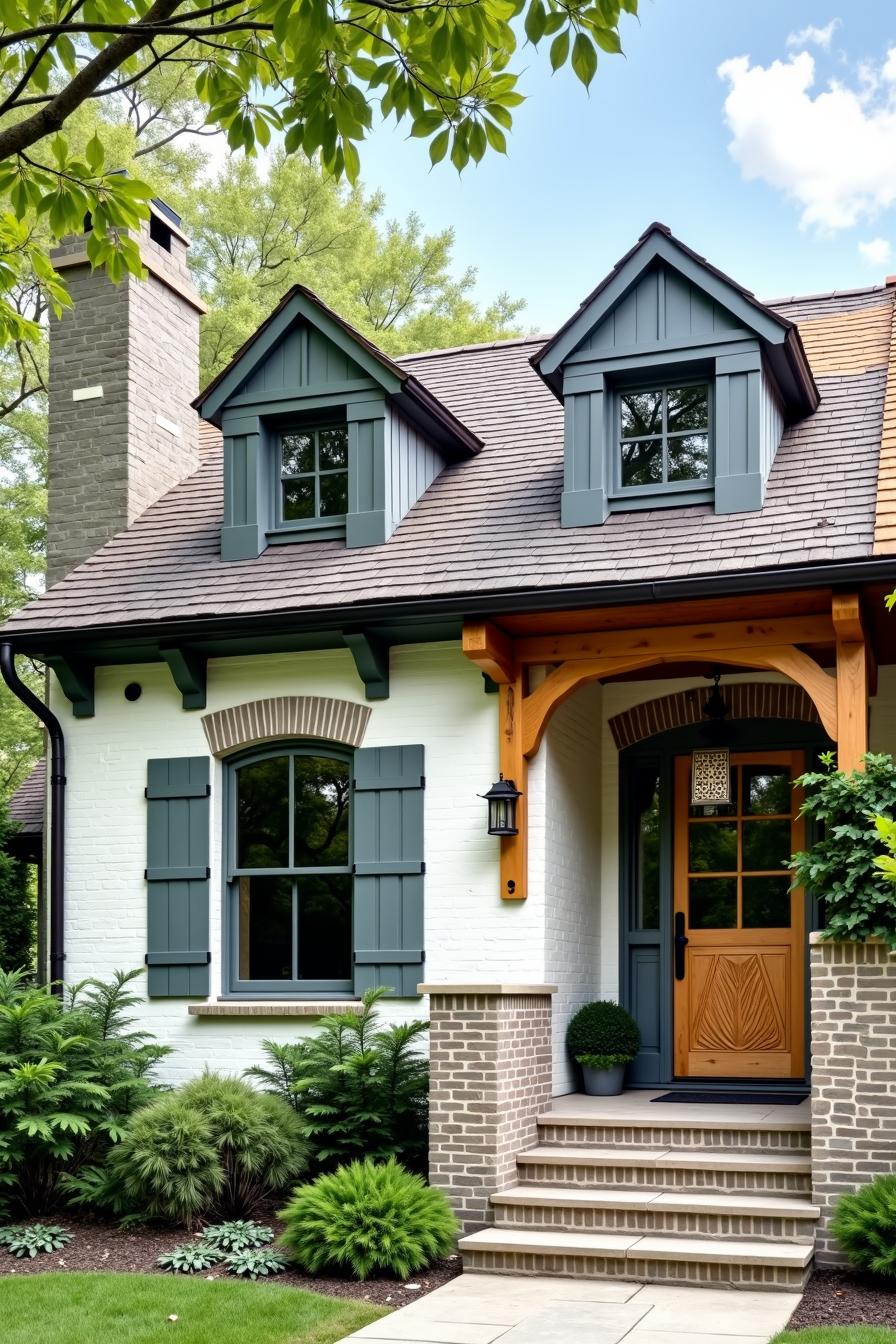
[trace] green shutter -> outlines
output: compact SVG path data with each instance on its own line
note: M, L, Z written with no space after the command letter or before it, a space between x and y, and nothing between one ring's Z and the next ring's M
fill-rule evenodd
M359 749L354 756L353 806L355 991L359 994L372 987L386 985L401 997L416 996L423 969L424 797L424 747L416 746Z
M145 874L148 888L148 994L153 997L206 997L209 992L209 826L210 764L208 756L148 760L147 789L147 865Z

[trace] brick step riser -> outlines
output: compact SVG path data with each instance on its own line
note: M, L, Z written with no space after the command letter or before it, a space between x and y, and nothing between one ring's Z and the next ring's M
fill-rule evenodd
M495 1208L495 1227L535 1231L602 1232L648 1235L671 1234L716 1240L727 1238L810 1245L814 1242L814 1220L718 1214L697 1214L606 1209L573 1209L524 1205L500 1205Z
M687 1286L732 1287L755 1290L779 1291L785 1289L800 1291L808 1280L812 1269L784 1268L757 1265L723 1264L602 1258L597 1256L538 1254L522 1252L486 1252L464 1251L464 1272L545 1275L593 1279L612 1279Z
M658 1191L718 1193L734 1192L764 1194L808 1195L812 1189L810 1173L789 1173L754 1171L724 1171L647 1167L601 1167L532 1163L517 1159L518 1177L521 1184L561 1185L604 1190L622 1186Z
M728 1153L801 1153L810 1151L810 1134L802 1131L735 1131L724 1129L682 1129L673 1127L637 1128L631 1127L562 1125L547 1123L538 1126L539 1143L565 1147L577 1146L602 1148L625 1145L638 1148L719 1150Z

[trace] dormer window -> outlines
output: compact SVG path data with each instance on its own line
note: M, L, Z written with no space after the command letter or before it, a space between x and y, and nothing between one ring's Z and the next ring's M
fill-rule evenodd
M326 427L290 430L280 435L281 490L281 517L284 524L307 522L324 519L334 521L343 519L348 511L348 430L344 424Z
M707 483L710 479L710 412L709 385L705 382L687 384L678 383L628 390L619 393L619 487L624 490Z

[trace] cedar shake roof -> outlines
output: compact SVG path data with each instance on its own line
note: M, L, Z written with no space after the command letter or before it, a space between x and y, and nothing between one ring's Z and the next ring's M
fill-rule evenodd
M19 826L21 835L39 835L43 832L46 785L46 760L41 758L35 765L31 771L12 796L9 803L9 813L11 820Z
M798 327L822 400L814 414L786 428L770 476L763 510L716 516L709 505L615 513L601 526L560 529L560 500L563 472L563 408L529 363L545 338L520 339L406 357L400 364L485 444L479 456L447 466L381 547L347 549L340 539L271 546L257 558L230 563L221 560L222 456L220 445L206 449L200 468L44 595L13 616L3 631L26 645L38 634L168 622L343 608L360 616L366 604L591 586L730 574L896 554L896 351L893 287L780 300L770 307Z

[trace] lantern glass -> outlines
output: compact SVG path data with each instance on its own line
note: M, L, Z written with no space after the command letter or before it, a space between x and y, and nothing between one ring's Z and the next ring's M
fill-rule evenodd
M691 777L691 803L695 806L717 806L730 804L731 798L730 753L728 748L696 748L692 754Z
M482 795L488 801L488 834L500 836L512 836L518 834L516 822L516 812L517 800L521 795L513 781L504 779L502 775L486 794Z

